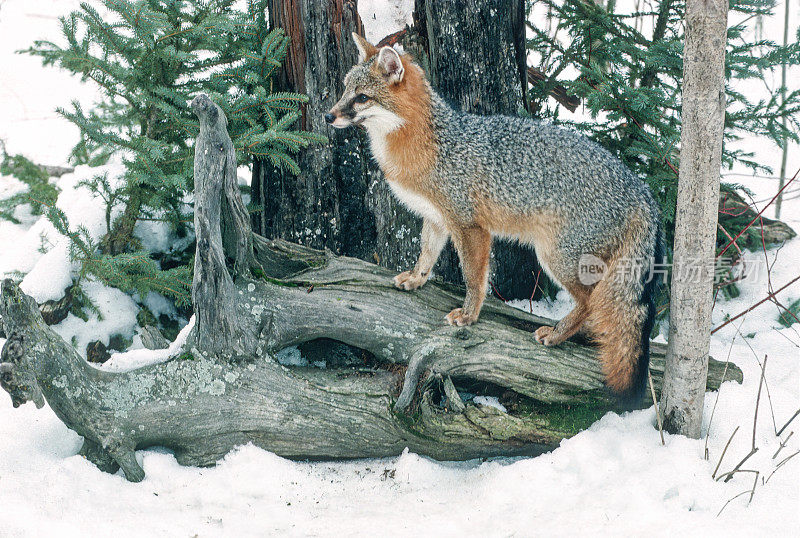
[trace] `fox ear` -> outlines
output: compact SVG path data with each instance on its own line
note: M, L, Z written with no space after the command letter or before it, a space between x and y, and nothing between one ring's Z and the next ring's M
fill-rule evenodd
M353 31L352 36L354 41L358 49L359 55L358 63L361 63L375 55L378 51L376 47L370 43L363 37L354 32Z
M384 46L378 53L377 64L383 72L388 78L390 83L396 83L402 81L404 73L404 68L400 57L397 51L388 46Z

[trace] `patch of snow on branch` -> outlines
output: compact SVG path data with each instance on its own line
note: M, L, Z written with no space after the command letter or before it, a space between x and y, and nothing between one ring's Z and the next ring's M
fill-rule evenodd
M120 335L127 339L133 338L137 324L136 318L139 308L131 297L118 289L110 287L93 280L83 280L82 285L83 291L99 312L99 316L94 312L86 310L87 320L85 321L71 313L60 323L50 327L67 342L71 342L79 354L85 358L87 346L90 342L99 341L108 346L113 335Z
M58 233L45 216L39 216L28 229L0 220L0 237L9 240L0 262L0 275L16 272L27 273L21 284L21 289L40 303L50 300L57 300L64 296L64 291L72 282L72 276L77 267L70 259L69 238ZM89 180L98 175L107 174L113 186L124 171L120 161L101 167L78 166L73 173L67 174L53 181L60 190L56 206L64 212L74 232L80 224L96 242L106 233L105 204L87 189L79 185L81 181ZM119 212L118 207L112 217Z
M193 328L195 323L195 316L193 315L190 319L188 324L181 330L173 343L168 348L158 350L140 349L132 350L125 352L112 354L110 359L101 366L96 367L99 369L111 372L126 372L154 364L165 362L171 359L183 348L189 334Z

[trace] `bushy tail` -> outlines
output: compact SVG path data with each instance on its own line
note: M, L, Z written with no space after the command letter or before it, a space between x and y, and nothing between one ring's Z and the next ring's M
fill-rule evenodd
M660 227L654 227L644 237L640 237L622 248L618 256L610 264L605 278L597 284L590 297L590 323L599 348L599 357L602 364L607 386L618 396L622 405L627 408L639 407L645 391L649 362L649 351L650 335L655 322L656 310L655 301L659 283L651 271L651 259L657 264L663 263L664 250Z

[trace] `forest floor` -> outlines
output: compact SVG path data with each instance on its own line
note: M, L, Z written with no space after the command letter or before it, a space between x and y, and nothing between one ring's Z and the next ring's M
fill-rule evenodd
M439 536L632 535L798 536L800 496L800 456L779 464L800 449L800 432L780 449L781 441L800 428L799 417L778 437L776 432L800 406L800 324L784 327L778 322L779 308L769 301L713 334L711 354L719 360L729 359L744 371L744 384L725 383L719 392L707 393L702 440L666 435L662 447L652 408L620 415L611 413L549 453L533 458L504 458L487 461L439 462L408 452L394 458L340 462L292 462L250 445L236 449L213 468L180 467L168 450L152 449L137 453L148 476L141 484L128 483L121 474L108 475L77 455L82 440L59 421L49 407L37 411L31 403L14 410L6 393L0 390L0 504L3 514L0 536L220 536L435 535ZM64 165L79 131L53 111L76 98L88 107L96 96L94 89L54 68L43 68L37 59L12 53L39 38L57 39L59 16L78 6L78 0L0 0L0 134L10 153L21 153L42 164ZM0 221L0 274L24 274L23 288L40 301L60 297L73 274L66 243L46 221L23 206L16 211L21 224ZM89 341L120 334L132 339L132 348L141 348L136 321L137 305L127 294L89 281L84 287L103 315L84 321L72 315L54 328L81 351ZM748 254L750 267L761 271L740 283L740 297L715 302L714 326L741 312L800 273L800 236L778 248ZM102 205L76 183L100 172L81 166L75 172L53 180L61 189L58 205L97 238L105 231ZM403 21L410 1L375 2L361 0L361 12L369 35L389 34ZM777 180L726 170L726 180L747 185L760 208L777 190ZM175 238L159 223L146 223L136 229L146 248L166 251ZM742 468L759 471L753 496L754 473L737 473L728 483L712 478L726 444L738 427L716 475L730 471L755 445L759 450ZM791 187L783 206L783 220L800 232L800 187ZM741 143L756 151L757 159L778 168L780 151L762 140L747 138ZM532 303L533 312L558 318L570 309L569 299L563 292L556 300ZM155 314L176 315L163 298L153 295L142 299ZM23 187L13 178L0 176L0 199ZM800 299L800 282L777 296L786 306ZM757 424L752 426L764 358L767 362ZM780 17L765 22L767 36L780 36ZM800 151L795 146L790 157L790 175L800 167ZM113 178L122 169L117 161L101 169ZM763 86L738 90L765 91ZM528 301L515 304L528 311Z

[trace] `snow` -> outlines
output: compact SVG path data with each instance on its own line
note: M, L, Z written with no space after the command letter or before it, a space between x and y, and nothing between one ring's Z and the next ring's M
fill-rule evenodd
M366 39L371 43L376 44L385 37L402 29L407 25L412 25L413 21L411 16L414 6L414 0L359 0L358 5L358 11L364 25Z
M192 316L189 321L178 334L175 341L171 343L167 349L160 350L138 349L132 349L125 352L113 353L108 361L97 368L99 369L112 372L124 372L150 365L168 361L173 357L181 350L185 343L189 334L193 328L195 323L195 316Z
M296 346L290 346L278 352L275 356L276 360L282 365L292 367L307 367L312 366L317 368L324 369L327 367L327 361L321 360L311 362L303 356L301 350Z
M96 339L108 346L111 335L119 334L127 338L133 337L136 326L136 316L138 308L131 297L117 289L109 287L89 279L81 285L87 296L98 309L100 316L96 313L87 311L89 321L84 321L71 313L60 323L52 327L58 334L68 342L72 342L78 353L85 357L86 346Z
M305 367L309 365L308 360L302 356L301 352L297 346L290 346L278 352L275 357L278 362L284 366Z
M69 246L66 241L62 241L42 256L25 277L21 284L21 289L40 303L50 300L56 300L63 296L65 290L72 282L72 273L73 265L70 261L69 254Z
M23 235L22 243L12 247L0 265L0 271L9 272L14 270L28 273L21 283L21 289L40 302L59 299L63 296L65 288L72 284L73 274L78 267L70 261L68 238L59 234L45 217L39 217L35 224ZM64 212L74 232L78 222L95 242L106 233L105 211L101 200L97 198L86 188L79 186L80 182L104 173L116 178L123 172L122 166L118 161L101 167L93 168L86 166L78 166L73 173L66 174L54 181L61 191L56 206ZM0 237L7 224L3 221L0 225ZM118 214L118 208L112 214L112 219ZM46 254L40 251L43 245L47 250Z
M46 164L64 164L79 135L78 128L61 117L54 111L58 107L69 108L72 100L77 99L86 107L90 106L97 94L96 90L80 82L79 78L55 68L42 68L40 58L13 52L30 47L35 39L56 41L60 33L59 15L66 14L80 5L80 0L37 0L33 2L22 0L4 0L0 5L0 49L2 57L3 75L0 80L0 138L6 141L8 152L12 154L23 152L35 162Z
M153 292L149 292L142 302L150 311L153 315L157 318L163 315L173 318L177 317L177 312L173 303L166 299L163 295Z
M666 435L663 447L650 409L619 415L610 413L548 454L533 458L503 458L486 461L438 462L407 452L397 457L347 462L293 462L247 444L230 453L215 468L180 467L170 452L156 448L137 452L148 477L140 484L127 483L122 475L105 474L76 454L82 440L63 425L49 407L37 411L31 403L14 410L7 394L0 390L0 501L4 515L0 536L149 536L380 535L384 536L545 535L704 535L709 536L798 535L799 457L790 460L762 484L782 460L800 449L800 434L795 434L775 458L781 442L775 433L800 406L800 324L787 328L777 324L778 307L768 302L713 335L711 354L722 361L727 358L744 371L744 384L725 383L719 392L706 394L703 440ZM0 82L0 133L12 152L22 152L38 162L63 165L78 132L51 111L75 98L89 104L96 90L52 68L42 69L38 60L12 53L40 36L54 37L56 16L77 6L78 0L0 0L0 60L5 70ZM64 241L47 222L22 206L17 212L21 225L0 221L0 274L26 273L23 286L39 300L58 298L75 276ZM191 321L168 350L144 351L135 334L137 305L128 295L88 280L83 287L101 311L85 322L71 315L54 329L81 352L91 339L106 342L115 333L135 340L132 350L114 355L103 369L130 369L174 355L189 332ZM57 204L96 238L106 230L102 205L76 183L104 170L113 179L121 170L113 163L101 170L80 168L56 181L62 190ZM369 38L374 41L403 27L412 1L360 1L359 7ZM756 399L764 356L768 360L755 435L756 453L743 467L761 472L751 503L746 494L724 505L734 496L753 487L753 473L739 473L727 484L711 476L733 431L738 427L718 472L727 472L751 450ZM716 302L715 326L766 296L770 285L763 277L743 282L739 298ZM773 290L797 275L800 238L768 252ZM157 223L142 223L136 232L149 247L167 250L176 239ZM533 313L559 318L573 306L563 291L554 301L534 302ZM775 180L744 177L756 200L768 200L776 190ZM777 165L781 156L770 145L752 137L742 142L755 149L759 160ZM795 230L800 230L800 196L788 196L782 215ZM150 294L142 300L155 315L176 313L161 296ZM283 364L308 367L308 362L295 347L282 353ZM10 196L22 187L11 178L0 178L0 197ZM800 297L800 284L795 284L777 296L784 305ZM778 17L765 21L767 35L780 35ZM790 170L800 167L800 152L791 148ZM498 400L477 395L473 402L499 407ZM780 437L800 429L799 418ZM527 300L514 305L528 311Z
M560 319L570 312L574 306L574 301L566 290L559 290L554 300L544 299L532 302L525 300L512 300L508 302L509 305L532 314L553 319Z
M475 396L472 401L476 404L495 408L503 412L503 413L507 413L507 409L500 403L498 397L488 396Z

